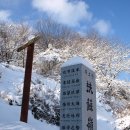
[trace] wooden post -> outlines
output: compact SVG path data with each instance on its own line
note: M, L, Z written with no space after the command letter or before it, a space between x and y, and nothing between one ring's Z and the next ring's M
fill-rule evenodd
M21 114L20 121L25 122L27 123L28 117L28 110L29 102L30 88L31 81L32 67L33 57L34 47L34 43L30 45L29 45L27 49L27 57L26 62L25 75L24 80L23 95L22 101Z
M33 38L25 44L17 49L17 52L19 52L24 49L27 48L27 56L26 61L25 74L24 79L23 94L22 103L21 112L20 121L27 123L28 117L29 100L30 92L30 86L31 82L32 68L33 58L34 46L35 42L41 38L38 36L37 36Z

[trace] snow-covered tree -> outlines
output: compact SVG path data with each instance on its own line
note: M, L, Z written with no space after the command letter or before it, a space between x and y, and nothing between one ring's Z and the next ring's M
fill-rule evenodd
M96 74L97 90L102 93L104 102L105 103L110 105L113 111L117 116L119 113L123 115L123 110L126 106L130 100L129 97L130 92L129 83L122 81L119 80L118 77L121 72L125 72L129 73L130 71L130 57L129 59L130 53L130 49L125 47L114 40L110 40L103 37L101 37L97 35L91 35L91 38L90 36L83 40L77 44L77 42L73 42L72 46L69 46L69 52L71 55L71 56L75 55L79 55L85 58L89 59L95 70ZM127 105L127 112L129 111L130 113L129 105ZM114 101L113 99L114 97ZM117 105L116 103L117 101Z
M73 38L78 35L77 33L73 31L68 27L62 24L60 24L50 18L45 18L47 19L42 19L38 21L36 25L36 29L39 36L40 34L41 38L39 41L39 44L37 45L41 46L38 48L43 49L47 49L49 44L51 44L56 48L60 48L66 45L67 43L68 45L68 42L72 41Z
M43 21L38 23L39 31L40 36L43 36L40 42L44 44L39 47L40 44L36 44L35 51L37 55L34 56L34 69L45 77L48 77L57 81L57 83L60 83L60 69L62 64L70 58L76 55L82 56L90 61L94 68L96 73L96 80L97 92L101 93L100 100L101 102L110 106L112 111L117 117L121 117L129 113L130 113L130 87L129 89L130 83L119 80L118 77L121 72L125 72L130 73L130 49L123 46L118 42L114 40L107 39L96 34L88 35L87 37L76 34L69 30L68 31L62 26L52 21ZM59 104L59 98L56 97L56 90L46 89L44 84L40 84L41 81L39 81L38 85L32 82L30 97L30 108L34 117L42 121L45 119L48 123L52 123L58 125L59 125L59 113L60 109ZM28 40L28 38L32 33L30 29L24 25L11 25L1 24L0 33L0 57L1 61L11 62L16 65L24 66L25 50L23 52L19 53L16 52L16 48L23 43ZM13 97L8 98L9 103L11 104L21 105L22 91L22 87L17 87L16 94L19 97L16 99ZM3 98L7 99L9 93L3 93Z
M19 65L24 67L25 50L20 52L21 53L17 53L16 49L22 44L27 41L29 36L33 33L31 28L29 28L26 24L20 23L22 24L15 24L11 23L13 24L5 23L0 23L0 60L1 62L5 62L14 64Z

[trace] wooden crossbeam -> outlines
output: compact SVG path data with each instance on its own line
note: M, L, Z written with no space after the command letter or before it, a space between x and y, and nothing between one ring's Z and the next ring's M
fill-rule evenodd
M30 45L33 44L40 39L40 36L37 36L33 38L23 45L18 48L17 47L17 52L20 52L21 51Z

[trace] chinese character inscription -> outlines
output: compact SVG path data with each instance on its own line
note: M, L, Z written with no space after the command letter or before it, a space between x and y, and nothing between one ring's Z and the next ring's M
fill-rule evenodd
M93 70L92 70L88 67L82 64L77 64L75 65L74 65L62 67L61 72L61 84L60 109L61 107L60 114L60 130L95 130L97 129L96 124L96 93L95 78L95 74Z

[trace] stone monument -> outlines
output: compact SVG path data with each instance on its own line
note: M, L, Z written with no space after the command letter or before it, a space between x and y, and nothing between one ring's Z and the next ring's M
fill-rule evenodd
M61 107L60 114L60 130L97 130L96 108L96 92L95 77L95 73L92 67L89 62L88 62L84 59L81 57L73 57L62 65L61 72L61 86L60 105L60 109Z

